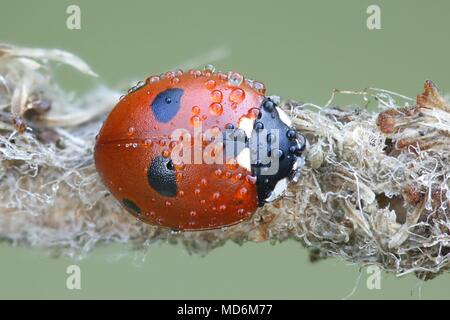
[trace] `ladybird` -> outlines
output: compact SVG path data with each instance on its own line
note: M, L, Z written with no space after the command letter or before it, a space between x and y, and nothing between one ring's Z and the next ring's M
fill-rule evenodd
M261 83L247 79L237 72L215 72L211 66L203 70L192 70L185 73L180 70L150 77L129 90L120 100L105 120L96 140L94 155L96 168L104 184L125 209L143 222L182 231L213 229L232 225L248 219L258 208L282 196L291 180L297 180L304 160L302 155L307 141L292 125L290 118L278 105L277 99L265 96L265 86Z

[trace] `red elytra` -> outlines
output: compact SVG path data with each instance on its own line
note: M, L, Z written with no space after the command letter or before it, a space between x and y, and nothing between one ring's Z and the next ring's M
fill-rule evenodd
M258 205L258 197L254 178L248 169L230 162L222 164L190 163L173 163L169 155L177 143L170 140L174 130L182 128L186 130L193 136L195 127L201 126L203 131L212 128L224 129L231 126L237 127L242 117L252 117L252 110L259 108L264 98L264 86L254 88L251 82L243 80L242 76L236 73L226 74L194 70L188 73L174 72L162 77L151 77L141 86L133 89L121 99L106 119L98 135L95 148L95 164L104 184L129 212L145 222L181 230L199 230L215 228L231 225L244 220L254 213Z

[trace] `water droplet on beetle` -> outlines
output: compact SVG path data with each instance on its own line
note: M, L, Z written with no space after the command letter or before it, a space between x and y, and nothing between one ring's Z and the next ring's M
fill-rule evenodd
M196 115L192 116L194 117L191 117L190 121L193 126L198 126L200 125L202 121L200 117Z
M243 176L243 174L241 173L237 173L234 177L235 180L241 180Z
M240 86L244 79L244 78L240 73L236 72L229 72L228 75L228 85L234 87Z
M239 166L239 165L236 159L231 159L229 160L228 160L226 164L226 168L230 170L236 170Z
M204 69L205 71L209 71L213 73L215 71L215 67L211 64L206 64L208 65L205 65Z
M257 178L256 177L251 175L247 175L246 178L246 180L249 184L254 185L256 184L257 180Z
M152 76L146 79L147 83L151 83L150 84L159 82L160 81L160 77L158 76Z
M169 71L164 74L164 78L166 78L170 79L174 77L175 76L173 71Z
M239 190L239 195L242 197L246 196L248 192L247 188L243 187Z
M223 81L227 81L228 77L228 75L226 73L220 72L216 75L218 76L219 80Z
M253 84L253 88L256 89L254 90L261 94L265 94L266 90L266 88L264 84L260 82L255 81Z
M244 90L240 89L241 88L236 88L230 93L229 98L230 101L236 103L241 103L245 98L245 94Z
M246 211L242 208L241 208L237 210L237 215L242 218L246 216Z
M206 81L205 82L204 84L205 86L208 90L213 90L216 86L216 81L212 79L210 79Z
M162 152L162 156L165 158L169 158L170 156L170 151L168 149L164 149Z
M219 178L223 175L223 173L221 169L216 169L214 172L215 176Z
M222 102L223 96L222 92L219 90L213 90L210 94L210 98L211 102L215 103L219 103Z
M194 70L192 74L194 77L194 78L198 78L198 77L202 76L202 72L199 70Z
M192 109L192 114L195 115L199 115L200 113L200 107L196 106L193 106Z
M212 103L209 109L211 114L217 116L218 116L222 115L223 111L223 108L221 104L219 103Z

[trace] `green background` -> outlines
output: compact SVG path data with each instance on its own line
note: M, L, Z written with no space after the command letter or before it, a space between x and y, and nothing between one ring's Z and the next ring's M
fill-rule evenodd
M58 47L78 54L89 63L107 85L116 86L128 80L142 78L168 70L217 48L225 48L230 54L214 64L221 70L237 70L250 77L264 82L268 88L268 93L321 104L327 101L333 88L360 90L371 85L414 96L421 91L424 79L433 79L445 93L450 90L449 1L268 1L256 0L196 1L18 1L2 0L0 7L0 41L31 47ZM292 240L275 246L268 244L247 244L241 247L230 243L204 257L186 255L182 247L165 244L152 247L143 262L141 255L124 246L100 247L79 263L67 258L52 258L44 251L0 244L0 298L290 298L319 298L342 299L355 290L351 298L450 298L450 275L444 275L424 284L411 276L396 278L391 275L383 275L380 290L369 290L366 285L368 275L365 269L335 259L309 264L307 251ZM78 263L82 272L82 289L77 291L66 290L66 266ZM381 8L382 30L369 31L366 26L368 4L378 4ZM66 25L66 7L74 3L81 7L81 30L67 30ZM96 82L82 77L64 77L64 86L83 91Z

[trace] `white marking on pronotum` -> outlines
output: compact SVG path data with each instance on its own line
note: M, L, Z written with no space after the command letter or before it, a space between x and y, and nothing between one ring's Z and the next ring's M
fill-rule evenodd
M279 114L280 120L286 124L286 125L290 127L292 124L292 122L290 118L281 108L277 107L276 108Z
M251 171L251 162L250 149L248 148L244 148L238 155L236 159L237 159L238 164L249 171Z
M242 117L239 121L239 123L238 127L243 130L248 138L250 138L252 133L254 124L254 120L250 118L246 117Z
M282 178L284 179L279 180L275 186L275 187L271 194L266 200L267 202L271 202L278 198L284 194L288 186L288 179L286 178Z

